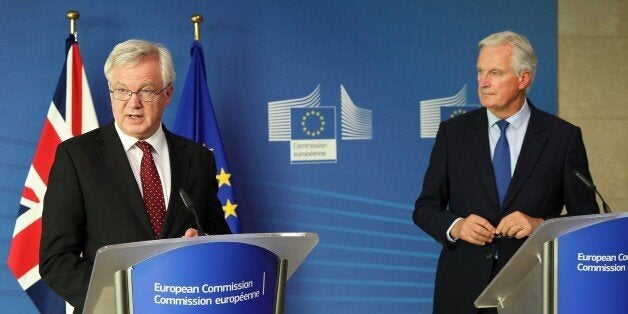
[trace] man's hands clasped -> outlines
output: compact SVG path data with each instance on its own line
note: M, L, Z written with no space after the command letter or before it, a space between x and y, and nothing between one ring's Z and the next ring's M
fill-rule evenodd
M480 245L484 245L492 242L494 238L505 237L510 237L520 239L528 236L533 233L539 225L543 222L543 218L537 218L526 215L519 211L515 211L502 219L497 227L493 227L491 223L484 218L474 214L460 220L454 225L450 232L450 236L454 239L460 239L473 244Z

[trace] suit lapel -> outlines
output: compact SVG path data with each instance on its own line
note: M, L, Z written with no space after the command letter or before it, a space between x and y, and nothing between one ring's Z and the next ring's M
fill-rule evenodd
M523 144L517 162L514 174L511 181L510 185L504 200L503 208L507 208L509 205L517 195L534 168L542 152L547 139L547 135L545 131L545 126L543 121L538 113L538 109L532 106L532 104L528 99L528 103L531 111L531 114Z
M186 178L188 178L190 169L190 156L184 149L185 143L181 141L164 127L162 126L165 133L169 149L171 173L171 190L168 207L162 233L162 236L168 235L172 227L176 217L183 210L179 194L179 189L186 186Z
M492 162L490 155L490 149L488 137L488 119L486 113L486 109L478 110L478 113L471 126L471 131L468 136L470 146L474 160L477 166L482 183L485 191L489 197L495 209L499 209L495 180L493 174Z
M132 211L135 213L139 221L146 231L149 238L153 239L153 232L149 222L139 188L136 181L121 142L116 132L113 122L103 127L103 130L97 139L102 145L98 153L104 165L107 169L116 185L119 188L120 192L128 202Z

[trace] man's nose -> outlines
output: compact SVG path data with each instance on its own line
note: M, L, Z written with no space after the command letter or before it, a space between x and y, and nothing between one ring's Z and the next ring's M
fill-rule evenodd
M139 94L137 93L133 93L132 92L131 97L128 101L128 104L132 106L133 107L140 107L141 102L139 98Z
M478 83L479 87L489 87L490 85L490 80L487 75L480 74L479 76L478 74Z

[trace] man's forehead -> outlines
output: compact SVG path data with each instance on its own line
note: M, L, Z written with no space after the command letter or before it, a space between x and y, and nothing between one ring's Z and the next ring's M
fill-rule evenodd
M141 67L135 66L120 66L113 69L110 76L111 80L110 84L120 85L124 85L128 84L145 86L150 85L160 85L162 80L161 75L159 68L153 68L142 66Z
M512 58L512 51L508 47L502 46L496 46L494 47L485 47L481 49L478 54L477 62L478 66L493 67L498 68L510 65Z

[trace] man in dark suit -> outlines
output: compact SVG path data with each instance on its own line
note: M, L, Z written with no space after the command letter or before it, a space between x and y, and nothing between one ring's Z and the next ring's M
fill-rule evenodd
M434 298L434 313L478 313L473 303L482 291L528 237L546 219L559 217L565 205L568 215L591 214L599 212L595 197L572 173L574 169L590 177L587 159L580 128L536 108L525 96L534 78L537 60L532 47L526 38L513 32L501 32L489 36L480 42L477 66L478 94L483 108L464 114L441 123L425 176L421 194L416 202L413 217L414 223L443 245L437 267Z
M209 149L168 131L161 123L163 110L169 103L173 94L174 69L170 54L164 46L141 40L129 40L116 46L109 56L104 67L109 86L114 120L103 127L68 140L58 146L54 163L51 169L42 217L43 226L40 253L40 274L47 284L80 312L85 300L95 255L98 249L107 245L148 240L198 235L194 218L186 209L178 196L179 189L186 190L197 207L201 228L211 234L230 233L217 195L216 171L214 157Z

